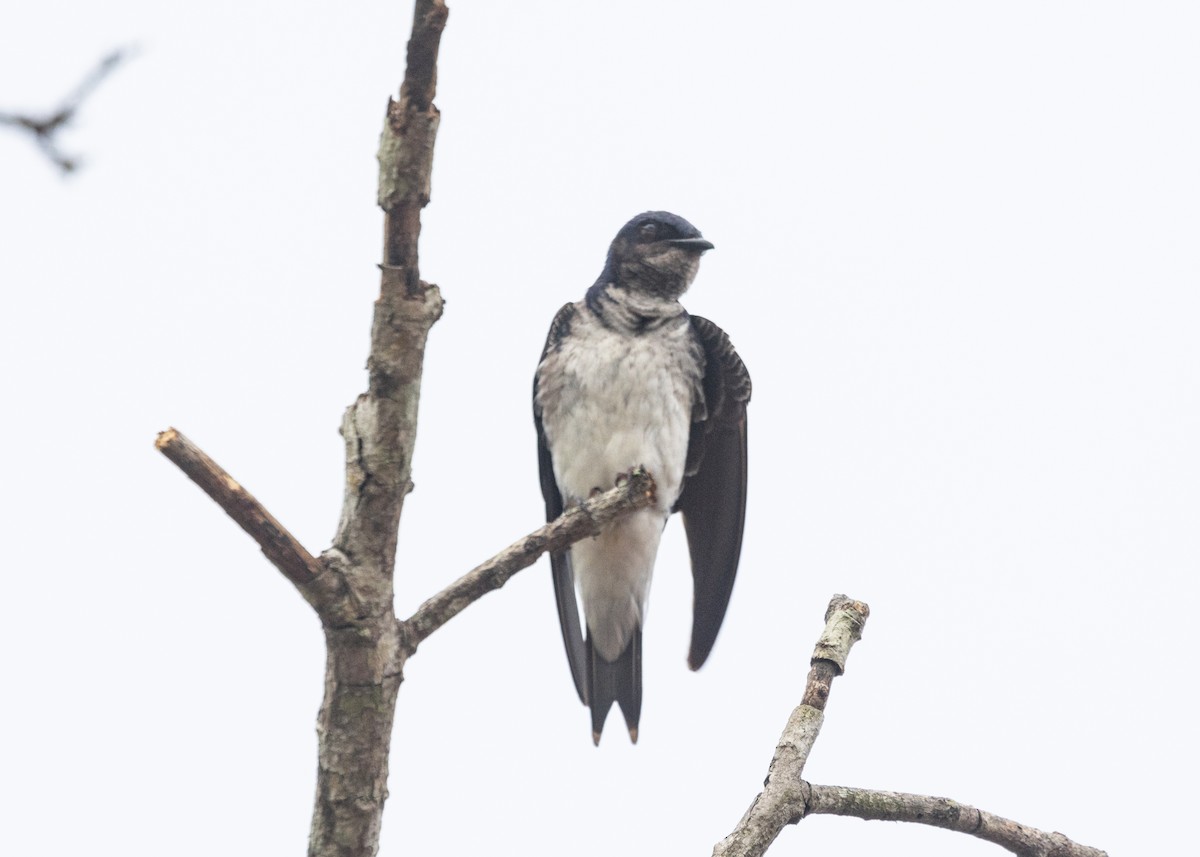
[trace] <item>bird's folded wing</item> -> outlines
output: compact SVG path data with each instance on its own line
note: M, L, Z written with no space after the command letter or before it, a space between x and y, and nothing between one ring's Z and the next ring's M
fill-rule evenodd
M694 580L693 626L688 661L691 669L698 669L708 657L724 617L738 568L745 516L747 489L747 440L746 407L752 393L749 374L725 332L708 320L694 315L690 321L707 358L703 381L704 407L698 409L689 440L686 481L675 508L683 514Z
M552 575L562 636L572 676L581 701L586 704L587 655L576 598L570 550L551 554ZM534 418L537 434L540 481L546 509L546 518L549 523L559 517L564 509L563 499L556 482L551 454L546 439L538 397L538 377L535 373L533 393ZM541 361L557 345L569 327L574 311L574 304L566 304L559 312L552 323L542 355Z

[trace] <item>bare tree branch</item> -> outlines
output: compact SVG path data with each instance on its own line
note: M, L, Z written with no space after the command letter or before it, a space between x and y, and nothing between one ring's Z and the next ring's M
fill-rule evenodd
M320 561L311 555L295 537L229 474L185 436L173 427L157 435L156 447L198 485L256 541L268 559L287 577L318 612L335 600L336 583Z
M27 114L0 113L0 125L7 125L27 131L33 135L36 142L46 155L65 173L73 172L79 165L78 159L64 155L57 146L56 136L62 129L70 124L86 98L113 69L133 53L129 49L116 50L104 58L99 63L64 100L59 108L51 114L39 117Z
M763 854L785 825L797 822L803 816L804 794L801 775L809 753L819 733L833 678L842 673L851 647L859 639L870 610L866 604L841 595L834 595L826 611L826 626L815 648L802 702L792 713L775 751L764 786L733 832L714 848L713 857L727 857Z
M804 784L808 793L804 815L821 814L851 816L867 820L898 821L913 822L965 833L996 844L1021 857L1107 857L1104 851L1075 843L1060 833L1047 833L946 798L852 788Z
M393 582L398 526L405 496L412 489L411 474L426 337L443 310L439 289L421 280L417 261L422 210L430 198L433 151L439 114L433 103L436 92L436 62L448 11L442 0L417 0L399 103L390 99L379 151L380 172L378 201L385 214L381 290L375 309L368 360L369 388L348 409L342 422L346 463L346 484L342 514L333 544L321 559L344 578L360 611L355 620L342 627L325 622L328 653L324 696L318 718L318 778L309 846L310 857L369 857L377 852L386 788L392 721L406 653L394 611Z
M543 553L563 550L582 538L599 534L607 524L619 517L651 504L654 500L655 486L652 476L640 467L632 473L629 480L564 512L562 516L513 544L476 568L424 603L406 622L405 640L412 652L427 637L481 596L504 585L515 573L533 564Z
M343 509L334 542L317 561L261 505L220 468L173 429L159 437L159 448L192 477L259 542L267 556L292 580L318 612L326 633L327 659L324 696L318 719L318 778L309 847L311 857L369 857L377 852L388 770L389 746L397 694L407 654L393 604L393 579L399 521L405 496L413 487L410 479L426 339L444 306L438 289L420 279L417 254L421 210L429 200L438 110L433 104L436 88L436 59L448 12L443 0L416 0L405 78L398 102L390 99L379 152L380 176L378 200L386 216L380 295L375 304L368 361L369 387L347 410L342 423L346 468ZM69 114L46 126L45 135L69 119ZM95 83L87 80L75 95L85 94ZM466 604L459 599L446 618Z
M869 612L867 605L836 594L826 613L826 627L815 648L802 703L794 710L778 744L764 786L733 832L714 848L713 857L755 857L764 853L784 827L812 814L847 815L869 820L905 821L925 824L965 833L999 845L1022 857L1107 857L1103 851L1077 844L1060 833L1047 833L945 798L810 784L802 778L803 768L820 729L833 678L842 674L851 647L859 639Z

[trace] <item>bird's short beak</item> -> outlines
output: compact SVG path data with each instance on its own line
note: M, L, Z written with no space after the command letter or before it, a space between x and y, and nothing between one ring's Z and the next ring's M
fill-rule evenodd
M669 239L664 242L670 245L699 252L701 253L708 250L714 249L714 245L709 241L701 237L689 238Z

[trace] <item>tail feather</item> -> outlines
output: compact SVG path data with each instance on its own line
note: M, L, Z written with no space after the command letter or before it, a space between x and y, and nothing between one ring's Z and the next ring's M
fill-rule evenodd
M594 744L598 745L605 721L613 702L617 703L623 714L632 742L637 743L642 693L641 674L642 670L641 632L638 628L617 661L610 662L595 652L589 635L586 642L587 660L588 701L590 706Z

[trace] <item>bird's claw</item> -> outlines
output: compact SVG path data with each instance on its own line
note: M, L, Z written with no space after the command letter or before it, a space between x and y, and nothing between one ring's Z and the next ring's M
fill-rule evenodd
M614 485L618 487L626 484L637 474L645 472L645 465L639 465L621 473L616 474Z

